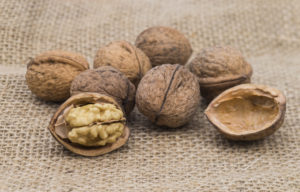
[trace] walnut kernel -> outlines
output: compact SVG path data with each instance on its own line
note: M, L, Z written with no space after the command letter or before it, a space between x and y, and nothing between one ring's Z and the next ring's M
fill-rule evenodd
M58 108L52 119L48 128L56 140L68 149L78 154L86 156L95 156L107 153L116 149L125 144L129 136L129 130L126 124L126 119L120 105L111 97L95 93L80 93L71 97Z
M108 125L99 124L100 122L117 121L121 121L123 118L123 112L111 104L95 103L97 104L88 104L83 106L75 107L69 110L65 117L66 124L70 126L71 129L68 135L69 140L74 143L78 143L85 146L103 146L108 143L112 143L116 141L116 139L122 135L124 127L124 125L120 123L112 123Z

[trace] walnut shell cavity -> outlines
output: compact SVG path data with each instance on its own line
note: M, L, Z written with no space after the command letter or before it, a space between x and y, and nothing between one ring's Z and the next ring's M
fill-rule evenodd
M80 105L100 103L106 103L115 105L118 109L123 110L116 101L110 97L101 94L95 93L81 93L71 97L60 106L53 116L48 127L49 130L55 139L66 148L71 151L77 154L85 156L97 156L108 153L119 148L124 145L127 141L129 137L130 132L129 128L125 125L123 133L117 140L116 142L103 146L93 147L89 147L83 146L79 144L73 143L69 140L60 136L61 132L65 132L68 130L61 130L63 129L67 129L67 127L61 125L61 119L64 114L70 107L76 105ZM127 122L121 121L125 124ZM112 122L105 122L108 123L114 123Z
M66 100L70 95L70 86L73 79L81 72L89 68L89 64L83 56L79 54L65 51L56 50L42 53L31 60L27 66L26 79L27 84L30 90L38 97L46 101L51 101L58 102Z
M229 89L223 92L210 103L205 111L205 113L209 121L223 134L229 139L236 140L254 140L261 139L274 133L278 129L280 128L284 120L286 105L286 99L282 92L274 88L263 85L247 84L242 84Z
M130 82L126 76L115 68L108 66L103 66L96 69L87 70L83 72L76 76L71 85L71 90L70 88L71 95L73 95L84 92L93 92L102 94L113 97L124 109L125 113L128 115L133 110L135 103L135 94L136 90L134 85Z
M141 81L137 89L136 98L136 103L140 112L146 116L153 122L158 125L174 128L179 127L189 122L199 106L200 100L199 85L196 77L184 67L180 65L165 64L165 65L158 66L150 70Z
M246 62L246 61L239 50L229 47L214 47L205 49L193 59L189 65L190 71L195 74L198 78L200 86L200 91L202 96L209 102L218 95L225 90L234 86L245 83L250 83L251 79L252 72L252 68L250 64Z
M157 27L152 27L145 30L139 34L136 40L135 45L143 51L149 58L151 62L152 66L156 66L164 64L179 64L183 65L187 62L190 57L192 53L192 49L188 39L184 35L178 31L174 29L167 27L159 26L155 26Z
M136 87L140 80L146 73L148 71L152 68L149 58L139 49L133 45L126 41L115 41L99 49L95 57L94 62L94 69L103 66L111 66L117 69L123 73Z

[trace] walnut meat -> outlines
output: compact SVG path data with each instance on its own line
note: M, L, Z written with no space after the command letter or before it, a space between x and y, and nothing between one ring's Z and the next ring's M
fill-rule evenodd
M229 89L222 93L211 102L205 111L205 113L209 121L222 133L229 139L238 140L254 140L263 138L274 133L283 123L286 107L286 103L285 96L278 90L274 88L262 85L248 84L242 84Z
M135 45L143 51L149 58L153 66L156 66L164 64L179 64L184 65L192 54L192 49L190 44L187 38L183 34L176 30L168 27L158 26L152 27L147 29L141 33L139 35L136 40Z
M246 62L244 58L241 53L237 50L233 48L229 47L214 47L212 48L205 49L193 59L189 65L190 71L195 74L198 78L200 86L201 95L209 101L210 101L222 92L227 89L236 85L244 83L249 83L252 73L252 68L250 64Z
M117 69L126 75L131 82L136 86L137 86L140 80L148 70L150 70L152 67L148 57L139 49L132 45L128 42L124 41L117 41L109 44L104 47L100 48L95 57L94 62L94 69L103 66L111 66Z
M196 77L184 67L178 64L176 65L166 64L164 65L158 66L150 70L142 79L137 89L136 98L136 103L139 111L149 118L153 122L159 125L175 128L183 125L189 121L195 113L197 108L199 107L200 100L199 85Z
M122 109L116 101L110 97L96 93L81 93L71 97L58 108L52 119L48 128L57 141L70 150L75 153L86 156L95 156L107 153L116 149L125 144L129 136L129 130L126 124L126 119L122 110Z
M124 109L127 115L133 110L135 103L135 86L130 82L126 76L116 69L112 67L108 66L104 66L96 69L88 70L85 71L76 76L71 85L71 90L70 88L71 95L73 95L84 92L94 92L99 93L113 97Z
M71 142L80 144L86 146L103 146L109 143L114 143L123 133L124 125L118 121L122 121L123 117L123 112L115 107L113 104L101 103L94 104L89 104L81 106L77 106L70 109L64 118L66 125L68 125L71 130L68 133L68 138ZM113 123L108 124L100 124L103 123L108 122L108 121ZM113 122L112 121L117 121Z
M26 77L26 81L29 88L35 95L40 98L47 101L62 101L67 99L70 95L70 86L72 81L76 75L85 70L89 68L88 63L84 57L79 54L70 52L62 51L48 51L37 56L31 60L27 67Z

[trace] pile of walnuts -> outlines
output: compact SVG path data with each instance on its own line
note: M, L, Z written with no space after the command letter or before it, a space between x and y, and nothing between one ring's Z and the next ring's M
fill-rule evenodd
M180 127L191 121L200 105L201 97L209 104L205 112L209 121L229 139L238 140L251 140L260 139L271 134L280 127L283 121L285 112L285 96L278 90L267 86L251 84L252 68L237 49L226 46L218 46L204 49L199 53L187 64L193 52L190 42L181 32L168 27L158 26L146 29L137 36L135 45L125 41L116 41L100 48L96 54L93 65L93 69L89 69L89 64L83 56L77 53L56 50L43 53L31 60L27 66L26 81L29 88L37 97L46 101L63 102L53 117L48 128L54 137L67 148L75 153L87 156L94 156L106 153L118 148L125 144L129 136L129 129L126 125L126 119L136 104L139 111L155 124L159 126L174 128ZM79 126L70 125L68 118L72 118Z

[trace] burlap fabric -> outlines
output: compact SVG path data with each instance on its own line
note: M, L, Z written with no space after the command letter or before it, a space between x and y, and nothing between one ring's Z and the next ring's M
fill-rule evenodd
M118 0L86 1L72 0L32 1L2 0L0 4L0 157L0 191L155 191L287 191L295 192L300 191L300 75L300 0L243 0L168 0L142 1ZM287 95L287 108L286 119L282 127L273 135L263 140L245 143L226 140L218 131L209 124L203 114L204 103L199 109L192 121L181 129L171 130L160 129L152 124L135 109L131 117L133 121L130 125L132 133L129 141L125 146L114 152L94 158L87 158L76 155L66 150L52 138L47 128L49 122L58 105L38 100L27 88L24 75L28 59L41 52L52 49L60 49L79 52L85 55L91 64L97 49L111 41L124 39L133 42L138 34L144 29L154 25L164 25L173 27L183 32L190 39L195 53L206 47L216 45L231 45L241 49L254 69L253 82L265 84L276 87Z

